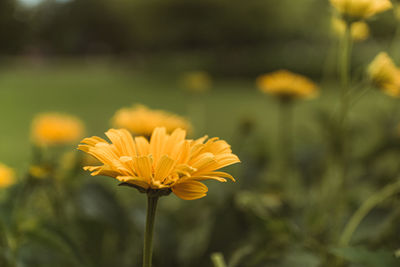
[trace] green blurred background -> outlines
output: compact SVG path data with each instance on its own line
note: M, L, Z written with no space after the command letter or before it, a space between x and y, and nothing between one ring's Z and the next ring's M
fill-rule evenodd
M400 265L392 255L400 246L398 199L389 201L371 215L355 237L357 246L345 250L335 251L338 231L364 199L387 183L395 181L400 170L399 162L400 150L397 126L400 121L398 101L370 88L365 95L360 87L351 106L352 140L351 180L347 182L349 193L346 209L337 215L335 206L338 196L330 195L330 184L322 182L330 175L329 159L337 144L336 127L331 121L338 113L338 85L336 67L339 43L330 26L332 11L328 0L147 0L0 0L0 160L16 169L23 181L33 157L30 141L30 123L36 113L51 111L64 112L79 116L87 126L87 135L102 135L110 126L110 119L119 108L139 102L153 108L169 110L188 117L194 124L193 138L208 134L226 139L242 160L241 166L228 169L239 179L236 184L210 184L209 196L201 200L186 202L173 196L162 199L156 229L155 266L211 266L210 253L222 251L230 267L251 266L307 267L332 266L331 255L345 257L347 266L391 267ZM39 192L27 197L27 207L17 218L17 224L10 218L9 202L3 201L1 214L9 223L15 242L16 266L139 266L143 233L145 197L128 188L119 188L113 180L101 177L90 178L88 174L78 171L67 185L63 196L69 219L62 222L53 217L45 196L48 189L40 182L34 186ZM296 104L293 146L295 184L288 184L277 175L275 160L278 153L278 102L256 90L255 79L258 75L283 68L309 76L322 87L319 98ZM399 60L398 24L391 10L370 21L371 35L367 41L354 45L352 74L357 82L363 79L367 64L381 51L389 51L395 60ZM211 91L197 96L189 95L180 81L185 72L198 70L207 72L213 80Z

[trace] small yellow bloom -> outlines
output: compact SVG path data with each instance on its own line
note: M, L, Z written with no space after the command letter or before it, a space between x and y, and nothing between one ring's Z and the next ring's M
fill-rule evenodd
M392 8L392 3L388 0L330 0L332 5L343 17L347 17L353 20L360 20L365 19Z
M217 138L212 138L207 141L207 136L196 140L186 139L186 130L176 129L169 136L165 127L154 129L150 141L142 136L133 138L129 131L122 129L110 129L105 135L111 140L111 144L101 138L96 136L84 139L78 148L98 159L104 165L98 166L87 166L83 169L91 171L91 175L103 175L115 178L121 182L129 184L146 192L171 191L181 198L187 200L202 198L206 195L208 188L201 181L212 179L222 182L226 182L226 178L235 179L227 173L216 170L232 164L240 162L238 157L233 154L228 143Z
M4 188L8 187L12 185L16 182L16 179L14 170L7 166L1 163L0 164L0 188Z
M380 52L370 64L367 71L369 77L374 84L383 91L387 94L394 97L400 97L400 71L393 62L386 52Z
M42 179L48 177L51 171L50 170L48 167L36 165L31 165L29 169L29 173L33 178Z
M399 22L400 20L400 3L398 4L397 5L394 11L395 17Z
M353 22L351 25L351 36L354 41L363 41L367 39L369 37L370 31L368 24L363 21L359 21L357 22ZM346 26L345 22L341 19L334 17L332 19L332 27L335 33L339 36L343 36L345 33Z
M187 90L191 92L198 93L204 92L210 90L210 89L212 85L212 81L211 77L207 72L201 71L191 71L193 72L188 72L183 75L182 80L181 82L183 87Z
M257 84L259 88L262 92L271 94L285 99L308 98L315 96L317 93L318 88L311 80L301 75L293 73L289 71L285 70L281 70L268 74L263 75L257 78Z
M33 121L31 131L32 139L36 144L41 145L57 145L70 144L75 142L80 139L83 135L84 131L84 127L82 122L77 118L73 116L63 114L51 113L45 113L37 116Z
M165 127L168 133L169 133L178 128L181 128L190 131L192 127L190 123L184 118L172 113L160 110L152 110L143 105L136 105L130 108L123 108L117 111L112 120L112 123L115 127L128 129L132 134L139 135L143 135L148 137L152 134L153 130L157 127Z

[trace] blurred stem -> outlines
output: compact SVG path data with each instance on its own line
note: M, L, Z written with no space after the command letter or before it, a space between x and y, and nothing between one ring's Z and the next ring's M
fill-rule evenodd
M341 103L340 120L341 142L341 158L344 163L342 167L345 171L346 167L347 151L347 119L349 108L349 95L348 93L350 89L350 59L352 42L351 35L350 23L346 21L345 33L342 42L342 48L340 60L340 66L341 92Z
M280 178L287 178L287 172L291 167L292 140L293 122L293 104L291 99L281 98L279 104L280 104L279 111L279 146L281 157L281 169Z
M223 254L219 252L215 253L214 252L211 256L211 259L213 263L213 265L215 267L227 267L227 263L226 265Z
M147 211L146 224L144 240L143 257L143 267L151 267L152 265L152 259L153 239L154 227L156 211L158 199L158 196L147 195Z
M396 182L385 187L368 198L359 208L353 215L350 219L345 227L343 232L340 237L339 245L345 247L343 246L348 246L351 240L353 234L361 222L375 206L397 193L400 192L400 181Z
M391 42L390 46L390 50L395 61L399 60L399 58L398 43L400 39L400 22L399 22L397 17L396 16L397 22L395 30L395 33ZM394 8L397 12L397 8L399 7L399 5L395 0L394 3Z

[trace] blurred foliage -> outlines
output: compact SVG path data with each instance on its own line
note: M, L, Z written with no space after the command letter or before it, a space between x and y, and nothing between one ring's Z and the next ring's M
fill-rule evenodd
M268 266L291 267L362 267L398 266L400 209L398 193L382 201L361 221L348 246L340 246L338 241L347 222L364 201L389 184L398 182L400 170L400 112L397 99L392 99L371 88L365 78L365 65L381 50L389 50L398 61L399 25L390 11L369 22L372 38L355 46L351 111L349 117L349 173L342 189L339 184L340 169L338 165L340 126L337 119L338 84L335 78L338 41L330 32L331 12L328 1L310 0L253 1L203 0L78 0L64 1L46 0L30 8L12 0L0 0L0 54L4 56L0 66L0 120L3 126L0 136L0 159L15 166L20 178L18 185L0 191L0 266L12 267L81 266L140 266L145 218L145 197L129 187L118 187L113 179L90 176L81 169L87 159L72 146L46 147L32 146L28 128L34 113L51 110L67 112L80 116L87 124L88 135L98 135L106 130L115 111L121 107L139 103L188 115L194 124L193 138L207 134L227 139L242 161L241 165L228 169L238 180L223 187L211 182L209 196L198 201L183 201L173 196L162 197L157 214L154 255L154 266L203 267L226 263L227 267L261 267ZM319 99L295 104L290 165L282 176L278 103L256 91L254 79L257 74L285 67L319 78L322 90ZM206 73L208 89L201 93L183 91L182 78L198 70ZM224 75L232 75L234 79L220 79ZM68 56L63 61L53 58ZM22 58L6 58L16 54ZM252 79L239 79L243 75Z
M329 53L333 35L331 27L331 12L328 1L310 0L294 1L290 0L272 1L254 0L250 1L206 0L153 0L149 1L109 0L71 0L67 1L45 0L34 6L26 6L15 0L3 0L0 9L5 14L1 16L0 27L1 38L0 55L15 54L24 54L42 56L67 55L71 56L86 55L112 55L128 61L136 66L161 70L167 67L181 71L204 69L220 75L255 75L278 68L289 68L295 71L314 76L322 75L320 67ZM375 39L367 42L361 46L360 58L376 50L377 41L391 39L396 29L393 12L387 12L382 19L371 22L372 34Z

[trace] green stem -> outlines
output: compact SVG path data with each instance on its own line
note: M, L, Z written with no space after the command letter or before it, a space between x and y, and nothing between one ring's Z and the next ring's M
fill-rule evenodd
M211 255L211 259L213 263L214 267L227 267L227 266L225 262L223 254L218 252L219 253L214 253Z
M400 192L400 181L389 185L385 187L381 190L369 197L359 208L353 215L345 227L343 232L340 237L339 246L348 246L351 240L353 234L361 222L375 206L397 193Z
M292 100L288 99L280 99L279 120L279 148L281 155L281 178L286 178L288 169L292 168L291 164L292 158L291 160L292 148L292 125L293 127L292 118Z
M156 210L157 206L158 196L154 196L148 195L147 202L147 211L146 224L144 240L143 257L143 267L151 267L152 265L152 259L153 239L154 227Z
M350 59L352 42L351 33L351 24L348 22L346 22L346 28L344 36L342 42L342 50L339 68L340 66L341 90L341 98L340 121L340 129L341 145L340 156L342 164L343 174L347 173L346 172L347 156L347 119L350 101L348 92L350 88Z

